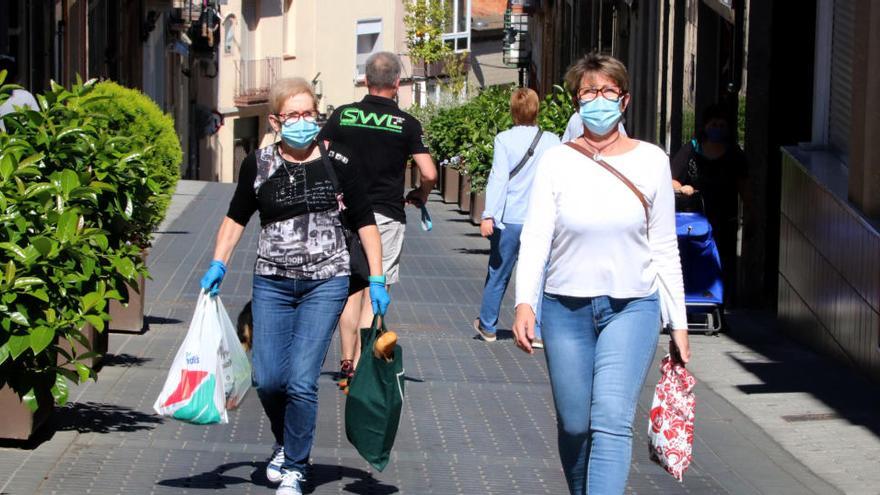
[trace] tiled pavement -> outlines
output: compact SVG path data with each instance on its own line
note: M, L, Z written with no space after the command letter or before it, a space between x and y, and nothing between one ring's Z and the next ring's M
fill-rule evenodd
M321 379L319 420L308 489L314 493L405 494L561 494L566 492L555 446L554 410L542 355L531 357L517 351L508 338L490 345L475 339L469 325L476 312L485 270L487 244L463 216L433 198L434 232L421 232L415 219L409 223L401 283L393 288L389 323L399 334L406 353L407 399L391 464L383 473L374 472L346 442L343 422L344 400L329 377L337 362L338 345L334 342ZM74 403L59 409L53 420L54 431L29 448L0 447L0 493L17 494L222 493L272 493L262 473L273 440L253 390L227 425L192 426L154 416L151 407L186 328L195 303L199 279L210 258L214 234L233 190L229 185L183 182L148 260L154 277L147 285L149 331L141 335L112 334L109 359L96 381L73 390ZM714 391L699 385L695 461L681 485L647 459L645 425L655 371L644 388L636 428L633 464L628 493L739 493L796 494L838 492L775 443L762 429ZM223 285L222 298L233 318L249 298L257 229L254 220L239 245ZM712 338L694 336L695 354ZM501 328L509 328L509 318L501 321Z

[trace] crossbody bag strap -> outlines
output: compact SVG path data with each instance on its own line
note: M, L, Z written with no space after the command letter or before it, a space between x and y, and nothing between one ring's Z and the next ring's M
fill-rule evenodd
M625 176L615 168L597 156L590 155L588 151L573 142L570 141L565 143L566 145L582 154L592 161L603 167L627 186L637 197L643 206L646 220L646 231L649 229L650 217L649 213L650 205L644 194Z
M537 132L527 151L515 168L511 171L509 176L509 180L513 179L522 169L528 161L534 154L535 149L543 134L543 132L539 127Z
M339 181L336 173L330 160L329 153L322 140L318 140L318 145L323 164L327 175L332 183L335 192L337 195L340 191Z

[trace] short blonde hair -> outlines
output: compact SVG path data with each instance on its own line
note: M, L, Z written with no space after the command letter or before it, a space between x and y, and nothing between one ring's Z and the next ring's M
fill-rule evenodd
M619 60L611 56L594 53L590 53L573 63L568 69L565 75L565 84L572 98L573 103L578 106L578 93L583 77L588 74L600 74L605 76L615 82L619 88L624 94L628 93L629 81L629 77L628 72L624 64Z
M296 77L292 78L284 78L279 80L272 86L269 96L269 101L271 108L271 113L278 114L281 110L287 100L291 97L302 93L306 93L312 98L314 109L317 110L317 99L311 84L301 77Z
M514 123L518 125L525 124L535 124L539 109L539 101L537 93L533 90L528 88L517 88L512 93L510 101L510 108Z

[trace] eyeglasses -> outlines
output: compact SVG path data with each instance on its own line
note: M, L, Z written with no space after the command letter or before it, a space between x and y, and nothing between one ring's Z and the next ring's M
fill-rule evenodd
M279 120L283 124L292 124L298 122L301 118L308 122L315 122L318 114L314 111L308 111L300 113L296 112L292 112L285 114L274 114L274 117Z
M616 88L610 87L603 87L601 88L580 88L577 93L579 102L589 102L594 100L601 94L603 98L612 101L618 101L627 94L626 92Z

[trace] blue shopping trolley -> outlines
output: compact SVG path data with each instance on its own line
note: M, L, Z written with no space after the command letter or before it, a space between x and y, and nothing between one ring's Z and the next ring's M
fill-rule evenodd
M721 263L717 246L712 235L712 227L702 211L678 211L676 215L677 236L681 261L689 328L705 330L708 335L714 335L722 329L723 298L723 287Z

